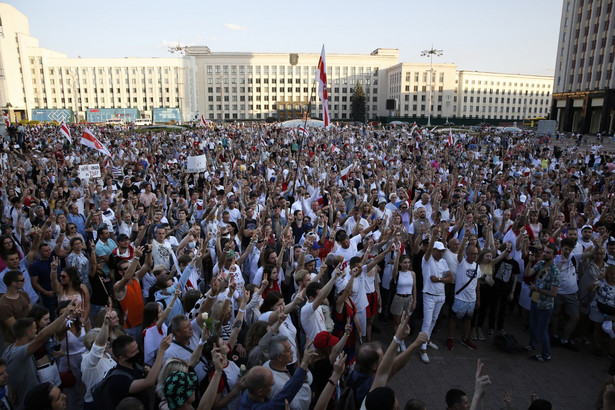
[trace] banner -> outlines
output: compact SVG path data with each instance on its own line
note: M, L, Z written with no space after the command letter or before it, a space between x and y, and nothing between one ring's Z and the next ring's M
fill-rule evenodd
M187 159L187 173L196 173L203 172L207 170L207 162L206 155L201 155L197 156L189 156Z
M80 165L79 167L79 171L78 175L80 179L100 178L101 176L100 164L87 164L85 165Z

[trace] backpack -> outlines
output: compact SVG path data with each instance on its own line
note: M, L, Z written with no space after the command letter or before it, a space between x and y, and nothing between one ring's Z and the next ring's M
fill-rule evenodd
M510 334L496 334L494 341L494 346L501 351L507 353L516 353L521 351L521 347L517 341L514 335Z
M357 403L356 396L356 388L360 387L370 379L370 376L359 373L353 370L349 374L346 380L346 386L342 388L339 399L337 401L336 409L341 410L360 410L364 396L361 401Z
M113 398L109 390L108 381L110 377L114 372L121 375L128 376L131 380L134 380L133 375L123 370L115 368L110 369L101 381L94 385L92 389L92 396L94 405L97 410L104 410L111 409L115 408L115 403L113 403Z

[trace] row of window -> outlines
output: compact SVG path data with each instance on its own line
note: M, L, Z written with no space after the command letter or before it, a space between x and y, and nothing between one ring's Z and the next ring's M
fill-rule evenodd
M208 75L230 74L235 76L238 72L240 75L251 74L280 74L284 75L293 73L298 75L302 73L306 75L310 74L315 75L315 66L279 66L275 65L271 66L267 65L263 66L258 65L254 66L234 65L206 65L206 71ZM378 68L364 67L354 67L327 66L327 73L336 74L352 75L374 72L376 76L378 72Z

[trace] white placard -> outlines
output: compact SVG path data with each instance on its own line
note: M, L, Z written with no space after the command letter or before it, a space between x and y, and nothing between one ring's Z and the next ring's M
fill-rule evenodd
M206 155L201 155L197 156L189 156L187 159L187 173L196 173L203 172L207 170L207 164Z
M85 165L80 165L79 168L79 178L84 179L97 178L101 177L100 165L98 164L87 164Z

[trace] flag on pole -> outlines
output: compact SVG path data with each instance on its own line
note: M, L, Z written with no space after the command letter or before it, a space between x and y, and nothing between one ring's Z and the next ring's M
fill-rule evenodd
M325 48L323 43L321 54L316 71L316 81L318 82L319 90L319 96L322 102L323 112L323 119L324 125L326 128L329 124L328 96L327 85L326 65L325 56Z
M101 153L110 157L112 157L111 153L93 134L87 127L83 133L80 143L91 148L96 150Z
M449 147L453 146L453 142L452 131L449 127L449 132L447 146Z
M3 112L3 119L6 126L8 129L10 126L10 122L9 118L7 114Z
M298 130L297 136L298 135L300 137L308 137L308 133L301 125Z
M66 125L64 121L62 121L60 125L60 132L62 136L63 136L68 140L69 144L72 144L72 140L68 126Z
M207 125L206 119L205 121L203 114L202 116L201 114L201 125L204 127L208 126Z

